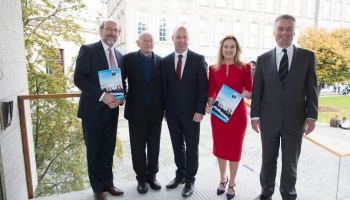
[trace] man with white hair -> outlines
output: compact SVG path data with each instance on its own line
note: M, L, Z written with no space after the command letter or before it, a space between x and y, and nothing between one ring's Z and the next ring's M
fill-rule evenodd
M162 187L156 179L156 174L159 169L158 162L160 143L160 136L163 117L164 113L161 81L161 71L160 64L161 58L153 52L154 42L152 34L148 32L141 32L136 42L137 46L141 49L124 55L124 61L125 65L123 77L124 83L127 78L128 84L128 89L126 97L126 103L124 116L128 121L132 160L134 169L138 183L137 190L140 193L147 193L148 189L145 183L149 183L152 190L158 190ZM147 148L147 153L144 152Z

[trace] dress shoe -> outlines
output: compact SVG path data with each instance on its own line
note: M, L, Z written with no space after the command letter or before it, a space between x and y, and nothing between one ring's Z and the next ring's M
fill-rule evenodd
M235 196L235 192L234 187L237 185L235 184L232 186L229 185L228 190L229 192L230 188L233 192L233 194L230 194L226 193L227 200L230 200L234 198Z
M151 180L147 180L146 182L150 184L150 187L154 190L160 190L161 188L161 186L159 182L155 179Z
M144 194L148 192L148 189L145 183L141 184L139 183L137 187L137 189L138 193L143 194Z
M94 193L94 199L97 200L107 200L106 196L102 193Z
M194 190L194 183L192 182L186 182L184 189L183 187L182 196L184 197L188 197L192 195Z
M222 185L223 185L224 189L225 190L220 190L218 186L217 191L217 195L220 195L224 193L225 191L226 184L228 183L228 178L227 176L227 181L225 182L221 182L221 180L219 186Z
M119 196L124 194L124 192L120 189L116 187L112 186L110 187L104 188L104 192L106 192L106 191L110 193L111 195L115 196Z
M170 182L168 183L170 184L166 185L166 188L171 189L176 188L180 183L182 184L186 182L185 179L186 178L177 178L177 177Z
M271 197L263 196L265 195L261 195L256 199L259 200L272 200L272 198Z

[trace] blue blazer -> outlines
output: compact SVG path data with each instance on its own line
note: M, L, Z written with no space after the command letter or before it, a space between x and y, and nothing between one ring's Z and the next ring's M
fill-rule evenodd
M99 100L103 92L100 86L98 75L98 71L103 70L109 69L107 58L101 42L101 41L98 42L81 46L76 62L76 65L74 77L74 84L81 90L81 94L79 104L78 113L78 117L83 119L96 120L109 119L112 115L114 111L116 113L113 116L117 117L119 112L119 108L111 109L105 104ZM123 75L123 66L124 66L122 54L118 50L114 49L118 64L118 65Z
M166 118L170 120L177 120L182 114L186 118L192 120L195 113L205 114L205 107L207 103L208 81L205 60L203 56L192 51L188 50L188 52L181 80L179 83L175 70L175 52L172 53L165 57L161 60L162 74L163 86L163 90L165 106L165 110Z

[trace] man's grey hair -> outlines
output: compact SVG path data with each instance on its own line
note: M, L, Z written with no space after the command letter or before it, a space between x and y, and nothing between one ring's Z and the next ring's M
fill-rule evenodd
M277 22L283 19L287 19L288 20L289 19L293 21L294 25L295 28L295 24L296 20L292 15L286 14L284 14L279 16L275 19L274 28L276 28L276 26Z
M108 20L104 20L99 27L101 29L103 29L106 22L111 21L115 22L116 24L117 22L118 28L120 28L118 22L112 19L106 19Z
M153 35L149 32L147 31L145 31L141 32L138 36L138 40L140 43L144 35L149 35L153 38L151 39L154 39Z

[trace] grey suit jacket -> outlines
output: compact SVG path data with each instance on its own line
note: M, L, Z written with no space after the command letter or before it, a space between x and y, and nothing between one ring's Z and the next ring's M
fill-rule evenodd
M310 118L317 119L318 111L317 81L316 74L316 62L314 53L305 49L294 47L294 51L292 61L287 79L284 85L280 82L276 64L276 50L275 48L259 56L257 60L257 64L254 78L252 94L251 117L260 117L261 131L264 132L274 133L278 132L283 124L288 134L303 134L304 132L303 125L306 118Z

